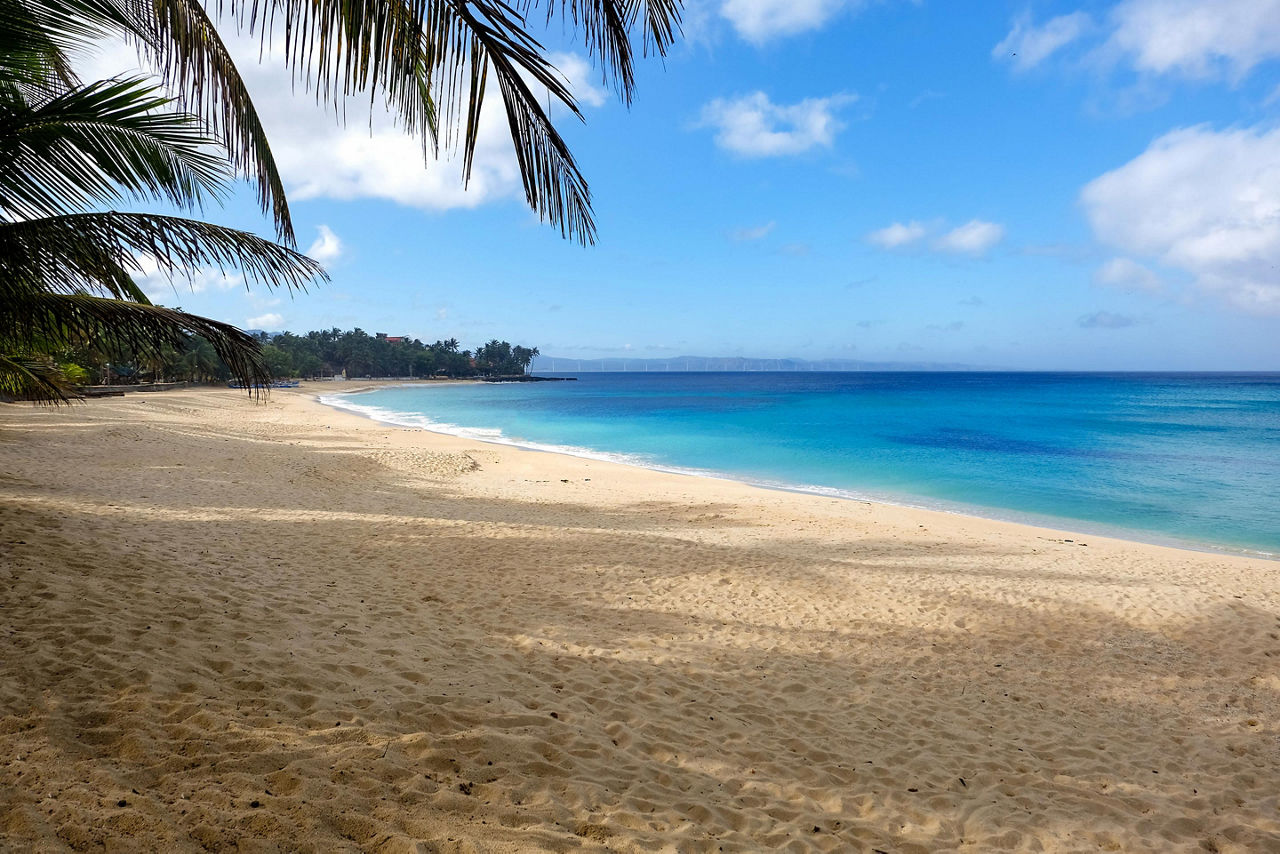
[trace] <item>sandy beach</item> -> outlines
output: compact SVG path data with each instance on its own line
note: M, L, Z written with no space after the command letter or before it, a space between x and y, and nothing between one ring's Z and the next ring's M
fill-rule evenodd
M314 386L256 403L229 389L136 394L56 410L0 405L0 848L5 850L422 851L1280 851L1280 562L1192 552L926 511L795 494L387 427L316 403Z

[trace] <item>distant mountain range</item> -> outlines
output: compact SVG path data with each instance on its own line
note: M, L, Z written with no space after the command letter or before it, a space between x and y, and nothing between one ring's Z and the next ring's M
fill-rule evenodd
M916 371L974 371L993 370L989 367L954 363L916 362L877 362L857 360L810 360L793 358L775 359L732 357L683 356L661 359L627 358L580 359L557 356L540 355L532 362L531 371L547 373L634 372L797 372Z

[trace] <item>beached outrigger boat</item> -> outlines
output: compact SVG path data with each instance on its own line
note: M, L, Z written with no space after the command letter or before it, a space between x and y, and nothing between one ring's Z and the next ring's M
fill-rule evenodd
M300 387L300 380L278 380L268 384L257 383L249 386L238 381L232 381L228 383L228 387L233 389L256 388L296 388Z

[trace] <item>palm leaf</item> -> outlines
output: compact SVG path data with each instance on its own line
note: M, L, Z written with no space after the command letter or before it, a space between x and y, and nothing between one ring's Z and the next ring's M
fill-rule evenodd
M561 0L558 7L561 14L565 15L576 29L580 29L590 56L601 65L606 77L612 79L615 90L625 103L630 103L634 87L634 74L629 31L636 11L633 3L621 4L612 0ZM526 17L534 4L529 0L524 0L520 6L522 17ZM557 4L551 1L546 9L549 24L557 11Z
M67 215L0 224L0 298L32 291L67 293L86 291L145 303L146 299L133 283L130 275L143 272L141 257L152 258L159 271L172 279L208 266L223 271L238 269L251 281L271 287L282 286L304 290L310 281L328 281L322 267L313 259L250 233L185 218L141 213L104 212Z
M589 244L596 239L588 186L563 140L550 121L529 84L529 78L544 87L549 95L566 104L577 118L582 116L565 84L542 54L542 47L522 29L523 20L502 3L475 3L487 16L478 16L466 2L435 4L440 15L430 23L429 35L448 55L439 59L451 72L441 76L445 103L463 105L467 114L463 139L464 175L470 175L478 140L479 120L488 74L491 69L500 88L528 204L545 220L559 227L563 234ZM462 69L468 70L466 97L462 97Z
M271 382L270 372L262 358L260 345L253 337L229 324L163 307L77 293L28 292L0 299L0 351L28 352L51 348L72 347L86 339L94 339L109 346L118 346L142 355L159 351L166 347L182 348L192 333L206 339L234 376L248 387Z
M670 46L681 33L681 0L629 0L628 5L629 20L633 21L638 18L642 21L643 41L646 54L652 52L664 57Z
M0 85L36 92L47 92L59 87L75 86L75 77L66 54L72 43L57 40L38 13L20 0L0 0Z
M277 23L282 29L284 58L304 85L337 107L348 96L366 92L372 101L380 94L410 133L421 134L427 155L434 153L441 137L462 148L465 178L471 175L478 135L478 120L490 71L497 77L529 205L566 235L593 243L595 232L586 181L528 85L535 82L580 117L571 96L546 59L541 45L527 33L526 17L542 4L535 0L228 0L227 10L244 28L261 34L265 44ZM198 0L28 0L64 24L57 37L71 37L90 25L125 33L179 94L181 102L216 129L237 170L255 176L263 209L272 211L280 237L292 245L293 235L282 184L256 112L224 43ZM680 0L546 0L547 19L560 14L582 35L588 50L625 102L630 100L634 86L632 33L639 28L645 50L663 54L679 32Z
M29 103L18 91L0 89L0 206L8 215L23 217L59 215L121 198L123 194L166 201L181 207L198 206L203 195L222 196L229 173L221 160L206 148L209 142L191 116L161 111L170 101L155 94L155 87L134 78L93 83L68 90L42 103Z
M470 177L478 135L478 119L490 70L496 75L522 174L526 200L543 218L584 243L594 241L595 231L586 181L528 85L532 80L578 115L572 97L545 58L542 46L527 33L526 15L542 4L531 0L417 0L228 0L227 10L245 27L267 40L275 24L282 26L284 58L306 86L336 106L347 96L366 92L372 100L379 92L409 133L422 133L427 154L433 153L440 138L461 145L465 177ZM130 36L159 67L166 80L181 91L184 104L218 127L238 169L256 168L263 208L271 201L280 233L286 236L287 210L278 206L283 194L252 104L215 29L196 0L38 0L46 5L92 17ZM679 31L680 0L547 0L547 17L561 13L582 35L588 50L627 102L634 87L632 32L639 27L645 50L664 53Z
M28 0L48 20L55 37L70 39L100 38L105 31L120 34L137 47L144 60L154 66L164 82L176 92L183 106L199 115L219 138L237 172L254 177L262 210L272 215L279 238L291 247L296 242L283 183L255 106L224 42L198 0Z
M69 382L56 363L47 356L40 355L0 353L0 397L54 405L68 403L76 394L75 385Z

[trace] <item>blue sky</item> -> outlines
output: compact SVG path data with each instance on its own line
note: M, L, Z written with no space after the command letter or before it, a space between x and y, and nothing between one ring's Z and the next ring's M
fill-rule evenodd
M1280 0L960 3L934 0L696 0L686 5L686 38L665 61L642 61L630 111L609 94L572 41L550 45L582 104L587 122L560 121L591 184L599 228L599 245L587 249L565 241L525 208L500 115L490 110L471 187L464 192L453 163L422 165L416 144L354 102L343 128L271 63L256 68L257 47L243 39L235 47L284 172L301 244L327 264L333 282L293 297L205 271L194 284L147 281L159 300L250 327L300 331L334 326L462 341L468 348L496 336L567 357L713 355L953 362L1025 369L1280 369ZM209 219L269 233L247 190ZM93 63L114 73L127 58L108 50Z

